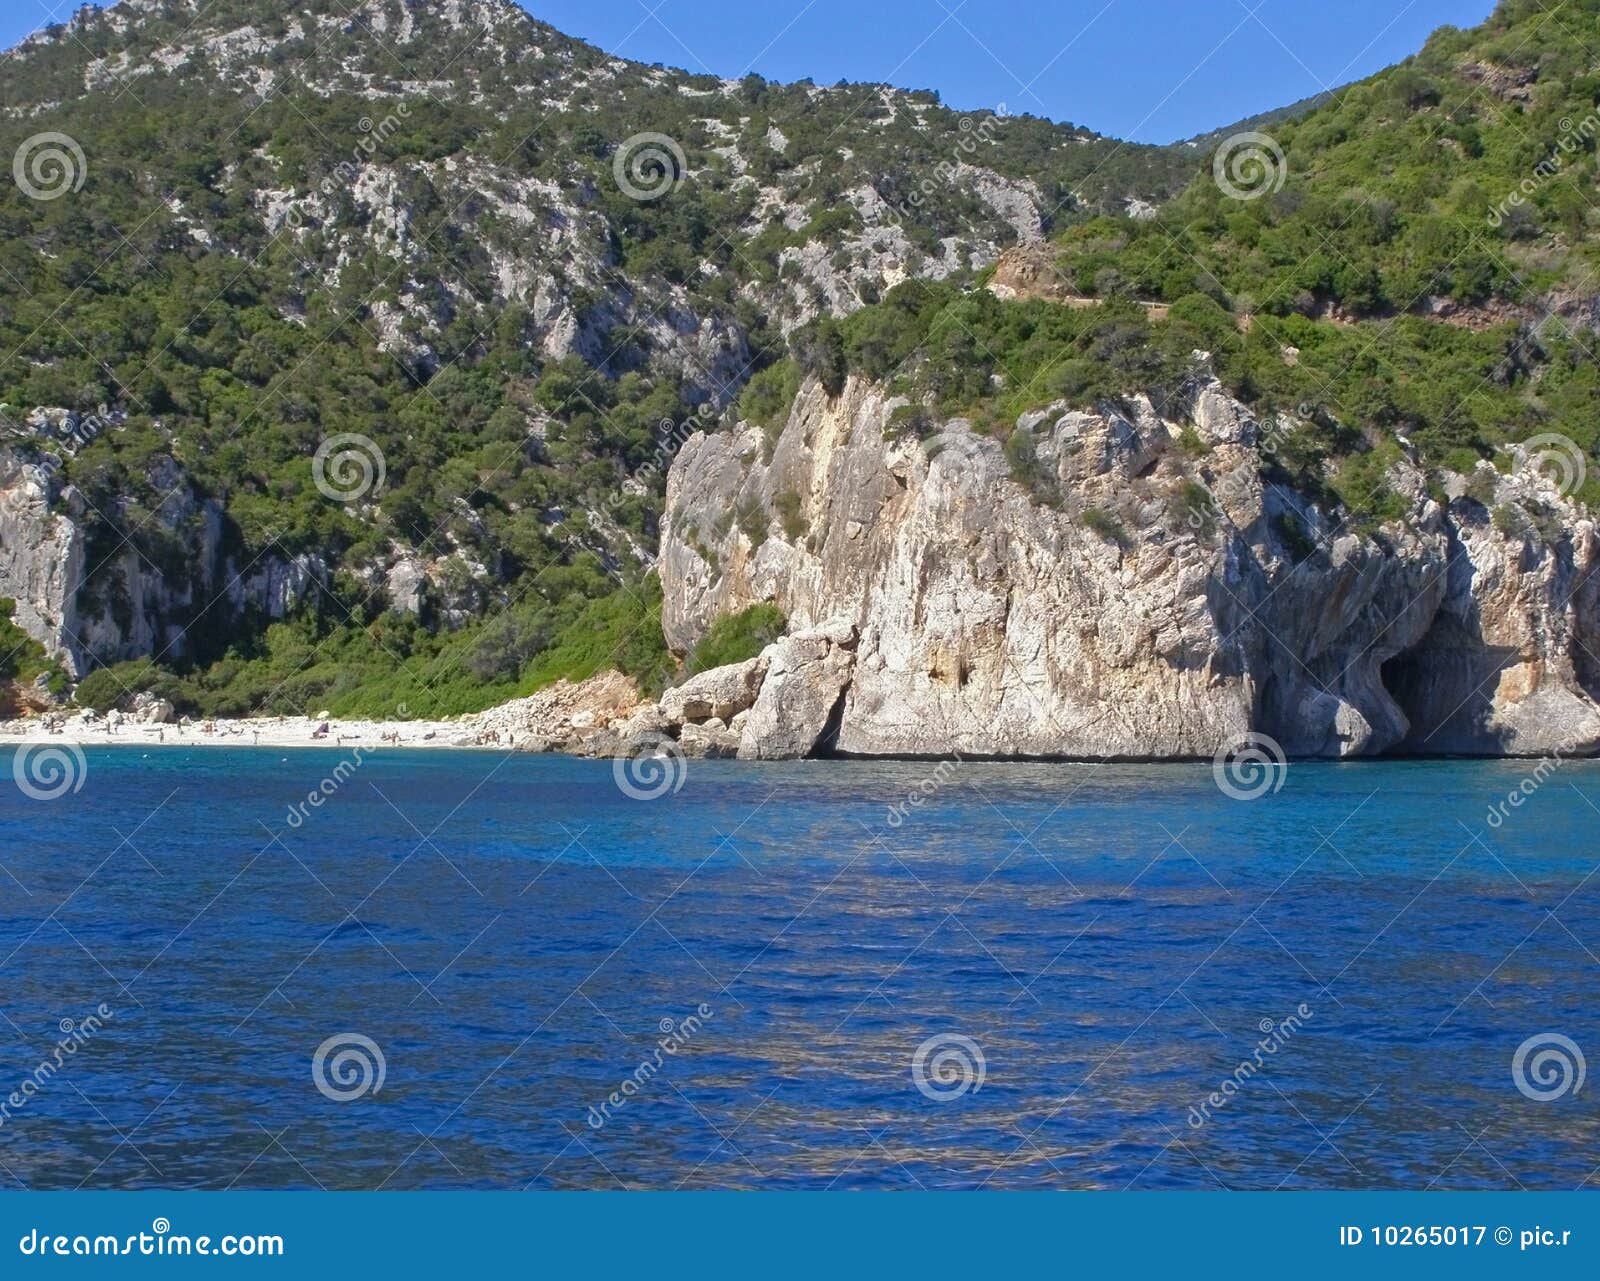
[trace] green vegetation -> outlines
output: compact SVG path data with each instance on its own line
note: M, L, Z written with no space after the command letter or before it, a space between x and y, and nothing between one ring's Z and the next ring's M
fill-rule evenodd
M1112 513L1100 508L1088 508L1083 511L1080 518L1085 527L1102 540L1112 543L1120 547L1127 547L1129 540L1125 528L1117 517Z
M29 636L13 621L16 601L9 599L0 599L0 686L13 682L19 685L31 684L44 675L51 690L58 692L65 686L65 675L56 663L50 660L41 646Z
M90 566L126 544L199 599L192 530L153 517L167 507L176 463L193 498L222 506L224 550L237 566L305 554L332 566L334 581L285 622L207 614L186 627L187 658L170 667L173 701L193 711L359 710L405 700L413 712L468 709L550 673L582 670L608 628L568 635L588 607L621 617L634 608L615 580L638 574L631 549L654 542L669 454L708 388L684 386L641 323L674 286L674 309L738 334L755 357L740 409L775 433L799 384L768 315L782 252L822 247L833 258L866 232L854 193L874 185L921 254L961 227L1009 237L1005 220L960 184L937 178L942 166L972 162L1033 183L1067 218L1118 209L1127 193L1159 200L1186 181L1196 158L1172 149L1131 146L1032 117L964 118L922 92L887 103L879 85L780 85L750 75L730 94L715 77L641 68L619 76L609 55L506 8L492 32L451 26L426 6L405 11L416 39L375 42L331 1L215 0L199 18L151 7L128 22L89 10L72 29L11 58L0 91L1 150L45 129L70 134L91 162L69 200L32 201L13 183L0 184L0 401L16 419L41 406L105 414L110 426L62 464L63 477L88 499ZM203 59L84 92L90 59L148 67L153 48L191 46L243 26L277 46L259 58L283 82L328 85L327 91L257 96ZM596 336L562 359L548 354L549 315L535 321L532 287L505 285L502 259L541 252L514 209L517 187L546 186L583 211L541 260L565 322ZM313 485L312 458L321 441L341 432L367 436L383 455L387 484L360 505L330 503ZM396 554L476 566L464 611L430 594L418 619L390 613L379 582ZM621 142L646 130L671 136L687 161L668 199L638 201L619 188L613 169ZM106 675L89 692L103 702L117 686L159 679L142 667ZM386 188L376 201L403 214L403 227L381 226L356 169ZM384 99L365 88L410 82L464 88ZM657 657L623 651L619 660L656 680ZM587 252L604 270L580 288L571 277ZM762 190L782 193L781 208L759 214Z
M1143 391L1159 402L1177 396L1201 373L1195 352L1205 352L1222 383L1264 417L1307 409L1318 426L1285 439L1274 460L1284 479L1323 494L1329 465L1340 475L1332 490L1351 510L1380 520L1395 511L1395 502L1378 489L1379 464L1398 456L1394 441L1403 436L1425 464L1467 472L1515 442L1549 431L1566 436L1593 458L1600 441L1600 365L1589 337L1553 321L1532 335L1514 320L1477 329L1413 315L1342 324L1291 313L1241 326L1234 314L1203 293L1180 297L1161 321L1129 299L1110 297L1102 306L1078 310L1041 301L1007 302L942 283L907 281L874 306L841 321L823 320L794 337L796 363L837 389L846 373L866 373L916 402L903 416L969 417L979 429L1007 433L1018 415L1058 400L1081 407ZM1010 458L1018 478L1029 478L1028 441L1015 441ZM1600 502L1600 464L1580 497ZM1371 454L1374 440L1385 441L1387 453ZM1185 453L1203 454L1197 437Z
M763 431L768 459L788 419L792 404L800 387L800 371L793 361L782 359L755 374L745 386L738 401L738 412L740 417L759 426Z
M203 516L168 517L173 477L222 509L221 543L236 566L303 554L330 566L330 578L291 619L193 619L181 664L121 664L85 681L78 698L94 706L143 687L201 714L321 710L435 715L470 710L615 662L650 687L673 672L658 631L659 593L631 552L656 538L668 458L708 389L685 384L636 323L663 297L747 342L753 360L724 390L773 443L807 374L835 394L855 371L909 398L890 430L922 437L956 414L1003 441L1013 473L1042 502L1062 501L1016 417L1057 400L1079 407L1145 392L1159 404L1183 394L1207 366L1265 422L1282 410L1311 419L1265 462L1272 473L1375 524L1405 510L1383 473L1401 455L1465 472L1535 434L1559 432L1594 459L1600 443L1600 366L1586 321L1600 257L1595 201L1600 0L1568 0L1556 22L1536 0L1507 0L1475 31L1441 30L1407 63L1264 125L1283 151L1282 187L1242 201L1222 191L1203 152L1126 146L1026 116L974 123L921 92L887 105L878 86L777 85L751 75L729 94L710 76L609 74L602 52L520 19L488 40L441 23L369 67L371 83L470 81L484 92L413 99L392 130L370 127L390 103L357 92L345 70L369 65L371 41L334 23L293 39L290 6L214 0L203 21L282 40L269 61L286 76L327 80L330 92L256 99L203 65L140 77L137 94L83 93L87 60L199 39L177 12L141 11L134 36L90 13L73 33L10 60L0 96L0 155L42 129L68 132L93 160L72 198L40 202L0 183L0 400L10 417L51 405L110 416L92 443L61 458L61 479L85 495L91 566L126 544L182 587ZM845 318L825 315L781 341L775 315L799 280L786 251L856 254L866 186L896 211L919 254L956 228L1001 225L968 189L935 176L959 160L1037 183L1049 208L1061 272L1099 307L997 301L962 271L940 284L911 279ZM529 300L504 297L504 257L536 240L492 193L501 179L584 193L570 231L606 267L576 286L565 247L545 262L565 320L601 339L559 357ZM368 436L383 453L387 483L360 505L329 502L313 483L312 454L338 432ZM620 141L647 128L676 139L688 163L669 199L640 202L620 191L611 171ZM352 192L347 154L363 138L406 214L403 235L383 235ZM419 616L395 611L380 584L399 555L446 566L463 581L428 588ZM797 494L721 514L759 546L775 518L790 540L806 534ZM262 194L288 192L303 220L298 232L268 229ZM1174 195L1152 221L1123 216L1123 195ZM1084 511L1085 527L1112 542L1127 537L1111 512ZM19 652L12 680L34 679L43 655ZM1200 462L1205 442L1187 433L1181 452ZM1600 464L1580 497L1600 502ZM753 185L721 149L736 145ZM1211 510L1192 493L1180 513Z
M768 645L783 635L787 621L782 612L774 603L760 603L735 614L718 618L690 655L685 666L685 674L690 675L730 664L743 662L758 655Z
M1283 189L1245 200L1230 198L1207 171L1149 222L1108 215L1071 225L1058 237L1059 267L1082 293L1103 297L1099 308L1072 309L1039 301L1006 303L947 284L909 282L845 321L820 320L791 342L796 363L835 391L851 371L889 382L927 413L968 416L979 429L1007 437L1018 414L1058 399L1080 407L1142 391L1159 401L1181 393L1197 374L1196 351L1205 351L1224 385L1264 416L1304 410L1317 425L1288 439L1273 461L1281 478L1341 502L1357 518L1378 523L1404 510L1382 477L1404 443L1426 465L1471 473L1480 460L1501 458L1507 445L1550 431L1568 437L1593 461L1600 445L1600 360L1573 298L1591 298L1600 261L1600 210L1587 194L1596 182L1600 81L1588 50L1600 43L1600 0L1582 0L1553 25L1533 0L1509 0L1472 33L1445 28L1414 58L1271 128L1284 154ZM1019 481L1032 478L1030 441L1008 435L1008 454ZM1578 497L1600 503L1600 464ZM1171 314L1157 321L1134 298L1164 301ZM1551 301L1565 298L1570 319L1549 316ZM1205 453L1196 436L1179 442L1190 457Z
M454 631L431 631L418 618L370 610L365 625L334 625L314 611L270 627L257 639L209 665L176 672L140 659L92 671L77 687L76 702L102 711L125 702L127 695L147 690L172 702L180 712L197 716L235 716L253 713L303 715L326 709L337 715L412 718L449 716L473 712L528 694L561 679L580 681L606 668L618 668L647 692L663 687L676 667L661 638L659 581L650 576L591 599L584 590L559 594L556 607L535 598Z
M1554 24L1537 0L1505 0L1482 26L1469 31L1443 27L1414 58L1332 96L1315 110L1268 128L1283 154L1281 191L1241 171L1240 185L1260 198L1234 200L1207 174L1147 223L1105 218L1072 228L1062 239L1064 267L1085 292L1094 292L1098 273L1109 269L1142 296L1173 301L1198 291L1257 315L1319 314L1333 308L1354 317L1404 313L1429 296L1466 304L1519 300L1562 284L1588 289L1600 257L1591 192L1596 178L1595 113L1600 81L1591 51L1600 35L1600 7L1595 0L1575 0Z
M1174 502L1177 515L1186 525L1205 536L1209 536L1215 530L1217 504L1210 492L1198 482L1186 477L1178 485Z
M792 543L796 543L806 535L808 526L802 510L802 501L799 495L792 491L783 491L774 496L773 505L777 513L786 538Z

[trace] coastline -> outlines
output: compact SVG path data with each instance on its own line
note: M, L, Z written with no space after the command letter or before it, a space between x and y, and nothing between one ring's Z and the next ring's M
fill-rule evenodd
M42 718L0 722L0 746L48 743L81 747L178 748L324 748L357 747L373 751L385 747L442 749L507 748L507 744L490 740L487 732L466 721L391 721L319 719L307 717L250 718L187 723L142 723L126 721L113 730L103 718L92 722L74 717L56 727L48 726ZM316 732L326 723L326 733Z
M330 715L211 718L178 717L168 703L148 699L130 713L59 709L31 717L0 721L0 746L50 743L70 746L320 748L489 750L535 752L567 751L577 755L598 755L602 746L616 747L606 736L612 725L636 710L642 700L631 682L614 671L604 671L582 682L559 681L533 694L475 713L436 719L334 717Z
M501 708L452 720L384 720L301 717L239 718L187 723L142 723L126 721L112 731L104 720L90 721L75 717L53 728L39 717L0 721L0 749L48 744L76 747L132 748L323 749L357 748L369 753L384 749L513 752L592 758L631 754L614 742L600 742L596 736L565 740L534 733L506 733L486 724ZM975 765L1138 765L1215 764L1211 757L1163 756L996 755L954 751L948 756L920 754L868 755L831 753L819 758L837 762L927 764L951 761ZM1312 763L1347 765L1485 761L1520 762L1550 760L1564 763L1600 760L1595 754L1528 753L1505 752L1496 754L1410 753L1350 757L1284 756L1279 764Z

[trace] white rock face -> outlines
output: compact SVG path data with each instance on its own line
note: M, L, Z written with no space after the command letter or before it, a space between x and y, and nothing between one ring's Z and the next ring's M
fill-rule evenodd
M53 656L61 658L73 675L81 675L81 661L71 642L76 592L84 572L84 537L68 514L51 511L59 488L48 464L25 461L9 451L0 451L0 596L16 600L15 622Z
M759 656L745 662L706 671L692 677L681 685L667 690L660 700L660 712L669 721L681 723L705 721L714 718L727 722L753 705L768 669L768 659Z
M73 487L61 484L58 460L45 453L0 448L0 597L17 601L15 620L76 678L93 666L153 654L170 661L189 655L191 627L224 628L248 610L272 619L283 619L328 571L318 556L263 554L240 566L227 550L222 505L196 495L181 467L168 458L154 461L149 479L163 497L152 515L135 519L108 512L130 534L90 560L87 505ZM162 565L140 546L141 536L161 536L182 551Z
M809 629L775 642L763 652L766 670L759 694L743 726L737 753L741 759L798 759L813 755L833 728L854 664L855 629L848 621L836 620L822 627Z
M1131 758L1209 757L1248 731L1272 735L1289 755L1358 756L1393 750L1487 754L1595 751L1600 741L1600 581L1594 520L1549 491L1537 494L1565 531L1558 541L1497 533L1485 505L1462 497L1441 508L1408 464L1390 476L1412 511L1377 534L1353 531L1301 495L1261 484L1263 426L1213 380L1201 377L1179 403L1158 407L1142 397L1087 413L1058 406L1022 419L1032 461L1015 467L1000 443L955 420L929 441L885 435L896 400L856 379L833 401L814 383L804 387L768 462L758 429L690 439L670 471L661 560L666 638L684 652L721 616L767 600L778 602L797 633L768 650L769 674L744 729L741 755L784 754L803 740L842 753ZM859 636L848 663L800 637L827 620L845 619ZM1533 500L1531 476L1499 477L1489 507ZM756 509L769 519L755 543L726 513ZM1192 461L1175 444L1186 427L1207 447ZM796 743L779 738L788 716Z

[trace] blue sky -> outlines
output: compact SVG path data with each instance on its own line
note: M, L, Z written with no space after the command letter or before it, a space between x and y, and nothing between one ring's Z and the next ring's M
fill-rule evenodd
M1370 73L1415 51L1437 25L1473 25L1493 10L1492 0L1095 0L651 0L525 0L525 7L550 24L626 57L734 77L752 69L772 79L869 80L937 90L955 108L1024 111L1072 122L1120 137L1157 142L1186 137ZM73 4L47 0L0 0L0 42L8 47L30 30L71 11Z

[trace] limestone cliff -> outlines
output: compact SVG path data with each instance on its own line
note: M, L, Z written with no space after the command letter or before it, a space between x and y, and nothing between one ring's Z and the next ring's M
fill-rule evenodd
M170 661L194 656L198 636L223 637L245 617L283 619L328 571L318 557L267 552L246 560L228 537L224 506L198 493L182 468L166 457L152 463L148 481L160 499L148 513L120 501L98 509L62 477L59 457L24 445L0 448L0 597L16 600L15 620L76 678L94 666L147 655Z
M895 434L897 406L880 387L853 378L836 399L808 383L773 444L757 428L691 438L671 468L660 564L668 643L686 652L718 616L766 599L779 603L796 631L853 625L858 640L835 653L849 660L820 750L862 754L1204 758L1248 732L1269 734L1290 755L1353 756L1395 751L1482 754L1593 752L1600 746L1600 590L1595 523L1532 468L1451 478L1442 494L1404 461L1388 477L1410 506L1405 518L1370 529L1294 490L1262 480L1276 441L1306 425L1289 418L1263 424L1203 371L1183 394L1160 406L1143 397L1082 412L1059 406L1023 416L1007 446L955 419L927 439ZM766 755L746 724L742 755Z

